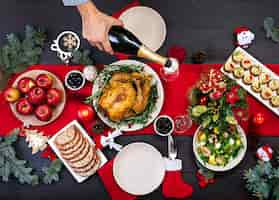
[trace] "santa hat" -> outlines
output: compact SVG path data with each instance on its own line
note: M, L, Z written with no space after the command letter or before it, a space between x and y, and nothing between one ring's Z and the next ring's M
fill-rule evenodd
M236 35L246 31L250 31L247 27L243 26L241 26L234 29L234 34Z

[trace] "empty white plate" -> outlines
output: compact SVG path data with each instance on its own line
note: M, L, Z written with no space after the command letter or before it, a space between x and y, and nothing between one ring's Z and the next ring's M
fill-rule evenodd
M162 46L164 41L165 41L166 35L166 24L164 20L160 14L158 12L151 8L142 6L136 6L138 7L133 7L123 12L119 18L123 21L124 25L124 27L136 35L141 42L154 51L156 51Z
M128 193L135 195L144 195L148 194L152 192L159 187L163 180L165 173L165 167L163 158L161 154L157 149L150 145L145 143L133 143L124 147L117 155L114 161L113 170L113 174L116 181L120 188Z

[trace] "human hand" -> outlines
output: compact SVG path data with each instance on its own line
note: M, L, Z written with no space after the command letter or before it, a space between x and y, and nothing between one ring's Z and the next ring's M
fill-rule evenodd
M104 51L110 54L113 54L113 50L109 41L109 39L108 34L111 27L112 26L116 25L121 26L123 25L121 21L105 14L97 9L91 1L88 2L77 7L81 15L82 21L82 29L83 37L88 40L91 45L97 47L99 50Z

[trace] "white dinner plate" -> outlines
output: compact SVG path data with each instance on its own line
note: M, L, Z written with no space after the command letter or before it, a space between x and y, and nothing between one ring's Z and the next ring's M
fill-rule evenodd
M154 51L157 51L163 44L165 40L166 36L166 24L164 20L160 14L158 12L151 8L142 6L138 6L125 10L127 11L123 12L119 18L123 21L124 25L124 27L136 35L141 42Z
M161 80L160 79L156 72L149 66L148 65L138 61L134 60L121 60L111 64L112 66L115 65L132 65L143 66L143 71L151 75L152 75L153 79L152 82L153 82L157 85L157 89L158 97L153 112L151 113L150 114L148 122L144 124L140 123L136 123L132 125L130 125L126 123L120 123L120 124L113 122L102 112L98 111L97 105L98 99L95 98L93 101L93 105L96 111L99 118L107 125L112 128L116 128L121 130L124 131L135 131L144 128L152 123L159 114L162 108L164 100L164 91ZM102 75L102 71L96 79L93 85L93 89L92 94L94 97L98 92L99 94L99 89L103 87L101 79ZM109 67L111 66L106 66Z
M157 149L150 145L145 143L133 143L124 147L117 155L114 161L113 168L113 175L117 184L121 187L120 188L128 193L135 195L145 195L150 193L157 189L161 184L163 180L165 173L165 167L163 158L161 154Z

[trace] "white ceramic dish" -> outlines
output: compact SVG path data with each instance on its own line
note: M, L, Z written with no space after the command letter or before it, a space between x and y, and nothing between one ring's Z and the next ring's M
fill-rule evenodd
M70 90L75 91L79 90L84 87L85 83L86 83L86 79L84 75L81 71L77 70L72 70L68 72L65 77L64 82L66 87ZM83 80L82 79L82 84L77 88L73 88L69 85L67 81L71 73L76 73L80 74Z
M159 13L153 9L148 7L140 6L136 6L138 7L133 7L123 12L119 18L123 21L124 25L125 29L126 28L137 36L140 41L148 47L154 51L157 51L163 44L165 40L167 32L166 25L165 21Z
M170 116L166 115L161 115L159 116L155 119L155 120L153 124L153 126L155 133L161 136L168 136L172 134L174 130L174 121ZM172 125L172 129L168 132L170 133L164 134L160 133L157 129L156 125L157 121L161 118L165 118L169 119Z
M78 183L80 183L86 180L89 177L83 177L74 172L70 166L68 164L66 160L64 160L60 153L59 149L56 146L54 142L55 138L61 133L71 126L73 126L73 125L82 133L83 137L87 139L90 143L90 144L95 145L95 144L93 141L82 126L75 120L74 120L68 124L57 133L48 140L48 142L53 151L55 152L58 157L63 163L65 166L70 172ZM107 158L104 155L100 150L97 150L98 155L101 161L101 163L99 167L100 168L107 162Z
M153 81L156 85L157 83L158 98L156 102L154 111L152 112L150 117L147 123L145 124L132 124L134 125L130 126L127 124L120 124L120 125L111 121L101 112L97 112L98 115L103 122L107 125L112 128L117 128L123 131L132 131L139 130L147 126L153 122L154 120L159 114L162 108L164 100L164 90L160 79L156 72L150 67L147 65L141 62L133 60L122 60L113 63L110 65L135 65L144 66L143 71L153 76ZM92 92L93 96L95 96L101 86L100 76L98 76L94 83ZM99 110L97 108L97 99L94 99L93 104L95 110Z
M135 195L144 195L148 194L152 192L160 186L163 180L165 173L165 167L164 160L161 154L157 149L150 145L145 143L133 143L124 147L117 155L114 161L113 170L113 175L117 184L121 187L120 188L129 193Z
M53 51L57 52L57 54L63 62L68 62L69 58L71 58L73 55L73 51L77 51L79 49L80 45L80 39L78 35L75 32L71 31L64 31L60 33L54 41L53 39L53 44L51 44L50 49ZM62 50L62 49L59 44L61 39L66 35L68 35L68 34L73 36L76 39L77 43L76 47L75 47L72 52Z
M212 171L219 172L224 172L232 169L238 165L244 158L246 153L247 147L247 140L246 135L243 129L238 124L237 129L241 136L241 140L243 144L244 147L239 151L237 156L225 166L218 166L212 165L203 161L200 157L197 151L198 145L198 133L201 127L198 128L195 133L193 139L193 151L196 158L201 165L206 168Z
M270 100L264 100L259 93L254 92L251 88L250 85L245 84L242 80L243 79L236 79L233 74L234 73L229 73L224 70L222 66L221 70L225 75L234 80L247 91L259 101L272 111L278 116L279 116L279 108L276 108L272 106L271 105L269 101ZM277 75L266 66L259 61L251 55L246 51L239 47L238 47L233 51L240 51L249 59L255 64L261 67L262 71L270 75L271 77L271 79L275 79L279 80L279 79L278 75ZM226 63L228 62L232 62L232 56L231 56L227 59ZM275 94L276 92L277 91L273 92Z

